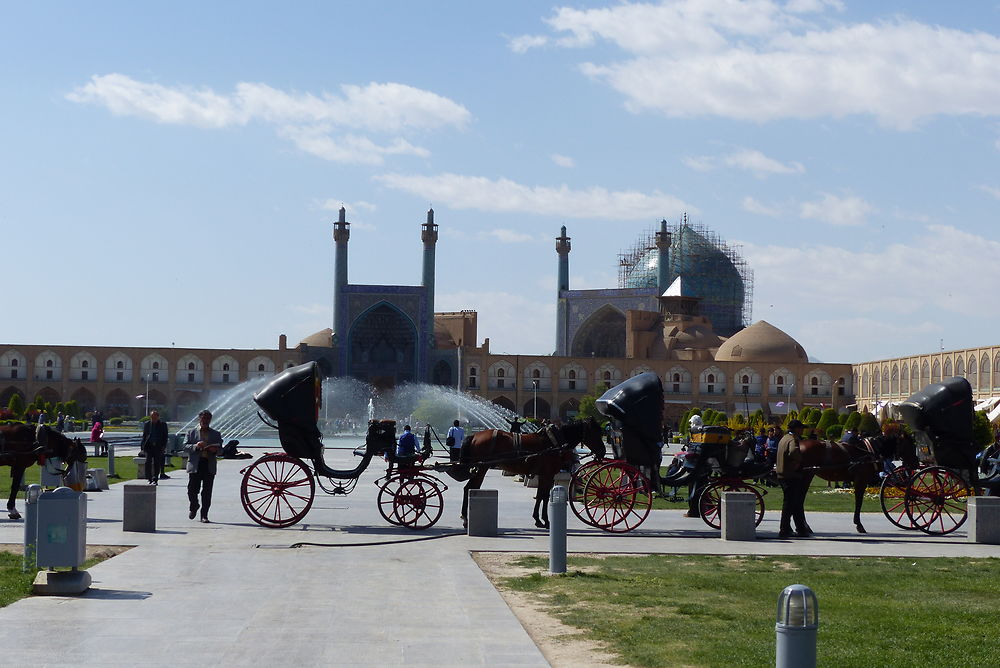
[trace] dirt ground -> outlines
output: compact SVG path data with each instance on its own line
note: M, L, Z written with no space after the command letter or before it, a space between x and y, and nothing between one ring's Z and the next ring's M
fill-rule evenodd
M112 557L131 549L131 546L103 545L86 545L86 559L98 558L104 560ZM24 549L24 545L19 543L0 543L0 551L10 553L23 554Z
M550 664L556 668L585 666L606 667L627 665L616 662L614 656L604 651L601 645L587 638L584 632L564 624L548 614L525 594L505 589L500 583L501 578L531 574L531 570L515 566L514 562L524 554L519 553L475 552L473 558L496 588Z

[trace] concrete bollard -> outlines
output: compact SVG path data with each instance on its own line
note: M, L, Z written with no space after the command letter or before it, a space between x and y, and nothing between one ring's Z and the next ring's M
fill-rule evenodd
M38 520L37 518L38 500L42 492L42 486L38 484L32 484L27 487L25 498L24 533L24 548L22 572L28 572L34 570L36 566Z
M968 499L967 510L968 514L967 523L968 531L967 538L968 542L987 544L1000 544L1000 497L988 496L973 496Z
M566 487L558 485L551 489L548 510L550 546L549 553L550 574L557 574L567 573L567 537L566 533L567 523L567 510L568 496Z
M755 512L756 508L756 496L748 492L724 492L721 499L720 516L722 535L722 540L739 541L749 541L756 540Z
M157 486L144 483L129 483L124 486L123 509L123 531L146 532L156 532L156 498Z
M96 468L91 470L99 489L105 491L110 489L107 475L105 469L101 468Z
M110 441L108 445L107 460L107 473L108 477L114 478L116 477L115 466L115 446L113 441Z
M467 527L467 536L494 537L498 535L498 491L494 489L468 490Z

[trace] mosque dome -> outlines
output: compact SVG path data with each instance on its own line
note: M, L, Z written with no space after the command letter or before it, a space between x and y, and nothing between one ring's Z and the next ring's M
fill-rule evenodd
M701 299L699 311L710 319L715 330L724 336L730 336L744 327L744 317L749 317L748 279L741 273L742 259L712 232L683 222L672 231L669 261L668 281L673 282L678 277L684 277L684 296L695 296ZM659 250L649 246L635 261L623 279L621 287L630 288L656 287L659 263Z
M730 362L805 363L809 359L802 346L786 333L765 321L761 320L742 330L737 333L720 346L715 356L716 361Z
M305 338L299 343L312 347L332 347L332 340L333 332L332 328L326 328Z

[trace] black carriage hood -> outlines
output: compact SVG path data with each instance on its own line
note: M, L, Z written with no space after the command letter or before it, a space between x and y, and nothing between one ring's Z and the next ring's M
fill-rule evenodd
M595 402L599 412L638 432L647 443L656 443L662 439L663 389L660 379L655 372L646 372L631 378L608 390Z
M279 437L286 452L294 456L313 458L319 456L321 451L320 434L316 423L321 400L321 377L318 366L314 361L283 370L253 396L255 402L279 427Z
M972 387L964 377L952 377L940 383L930 384L896 407L909 427L915 431L926 434L934 440L968 444L972 442L973 410Z

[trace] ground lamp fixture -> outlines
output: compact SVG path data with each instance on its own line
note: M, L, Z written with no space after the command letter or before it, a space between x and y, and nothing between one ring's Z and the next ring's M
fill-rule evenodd
M818 602L815 594L809 587L799 584L794 584L785 588L778 597L776 623L776 668L807 668L816 666L816 646L818 623Z

